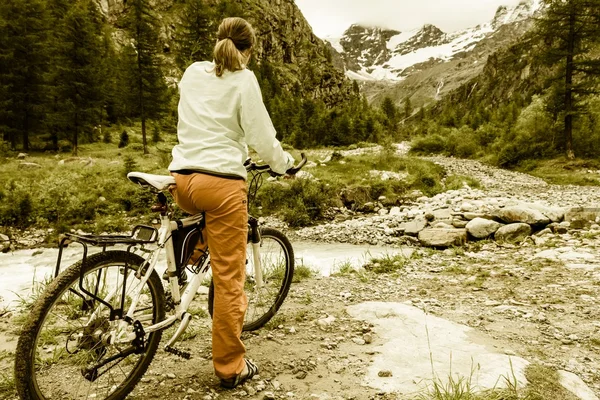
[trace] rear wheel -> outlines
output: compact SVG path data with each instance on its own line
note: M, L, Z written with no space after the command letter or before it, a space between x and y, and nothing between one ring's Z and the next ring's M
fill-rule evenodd
M49 285L44 293L36 302L19 338L16 352L15 373L17 390L21 398L38 400L53 399L69 400L102 399L116 400L125 398L144 374L158 347L162 332L143 334L143 328L164 320L164 289L156 272L152 273L149 280L143 284L136 274L143 266L145 260L137 255L123 251L108 251L95 254L65 270ZM136 340L110 344L111 332L115 332L120 319L126 314L134 296L137 292L141 293L133 319L134 325L129 324L124 334L136 332ZM113 314L108 306L92 298L90 292L113 307Z
M244 331L252 331L261 328L276 314L287 296L293 278L294 268L294 255L292 245L283 233L272 228L264 227L261 231L261 240L257 247L261 266L262 284L256 274L254 258L254 248L252 243L247 244L246 278L244 286L248 301L243 328ZM208 298L208 307L210 315L213 316L214 283L211 281Z

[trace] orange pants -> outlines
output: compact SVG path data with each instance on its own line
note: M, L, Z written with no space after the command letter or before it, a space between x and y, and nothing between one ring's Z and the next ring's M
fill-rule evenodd
M204 231L209 247L214 286L214 295L212 329L212 350L215 373L219 378L228 379L241 373L245 365L244 361L245 347L240 338L247 304L247 298L244 291L247 236L248 228L247 197L247 181L222 178L200 173L185 175L173 173L176 181L176 187L172 192L178 206L190 214L205 212L206 218L206 227Z

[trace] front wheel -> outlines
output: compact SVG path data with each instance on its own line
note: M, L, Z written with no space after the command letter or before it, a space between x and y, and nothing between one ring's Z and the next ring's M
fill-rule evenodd
M21 399L42 400L56 399L67 400L105 399L110 400L124 399L142 377L154 355L160 342L161 331L145 334L143 328L164 320L164 292L162 283L154 270L144 284L136 273L144 267L144 259L137 255L123 251L108 251L89 256L84 263L79 262L63 271L47 288L35 304L19 338L15 358L15 374L17 390ZM133 318L135 322L122 329L117 328L135 297L138 301ZM115 336L122 334L121 338L132 331L136 333L136 340L114 340Z
M283 233L272 228L264 227L261 231L261 240L256 247L261 268L262 281L256 273L254 247L253 243L248 243L247 248L246 275L244 287L248 300L248 307L246 311L243 330L248 331L257 330L266 324L277 312L287 296L294 275L294 255L292 245ZM208 307L210 315L213 316L214 285L211 280L208 297Z

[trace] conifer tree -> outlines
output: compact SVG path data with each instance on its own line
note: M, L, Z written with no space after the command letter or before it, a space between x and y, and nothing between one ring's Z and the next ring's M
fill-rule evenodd
M393 131L395 131L397 127L398 119L398 108L390 97L386 96L383 100L380 107L386 119L386 123L387 127Z
M59 37L60 43L58 55L59 62L56 68L56 95L58 104L59 126L63 127L72 145L73 154L77 154L81 132L92 132L92 126L98 123L103 96L102 89L103 84L101 71L102 59L102 26L98 23L99 17L97 7L91 0L80 0L72 4L64 18L62 33Z
M547 0L548 7L544 16L537 21L537 33L542 39L541 54L545 63L552 66L558 66L554 84L563 99L558 111L564 116L564 140L565 150L568 158L574 158L573 143L573 120L577 113L582 100L593 90L588 78L592 75L600 75L600 60L594 58L595 44L600 43L600 27L599 20L600 0Z
M403 105L403 117L404 119L409 118L412 114L413 111L411 103L410 98L408 95L404 100Z
M132 0L128 5L125 21L125 26L133 42L131 46L126 46L124 56L127 65L126 78L124 85L126 91L126 99L133 105L132 116L141 118L143 147L144 154L148 154L147 145L146 125L148 119L154 119L164 112L168 103L168 90L161 69L160 46L158 32L159 28L151 7L149 0Z
M0 108L0 124L4 132L4 136L9 142L12 148L16 149L19 136L24 151L29 151L31 136L41 129L43 116L46 112L47 101L45 84L47 77L49 52L48 39L48 13L43 0L3 0L0 6L0 18L3 22L0 26L0 34L3 44L0 48L0 89L5 97Z
M212 60L212 53L214 44L213 31L215 30L212 25L213 18L212 13L212 9L206 6L202 0L184 0L179 16L180 22L175 33L176 64L182 71L193 62L205 60Z

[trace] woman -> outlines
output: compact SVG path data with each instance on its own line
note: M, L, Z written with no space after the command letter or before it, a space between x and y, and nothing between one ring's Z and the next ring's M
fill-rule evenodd
M173 191L174 199L182 209L191 214L206 212L206 235L211 258L211 265L215 290L212 337L213 362L216 374L224 387L231 388L238 386L258 372L257 366L244 358L245 348L240 338L247 302L244 291L247 233L247 196L246 171L243 164L248 154L247 145L251 146L274 171L281 174L293 166L294 161L290 154L284 151L275 136L276 132L265 107L255 74L246 69L255 40L253 29L248 22L240 18L227 18L219 25L213 62L196 62L185 71L179 86L180 91L178 133L179 144L172 150L173 160L169 167L176 181L176 187Z

